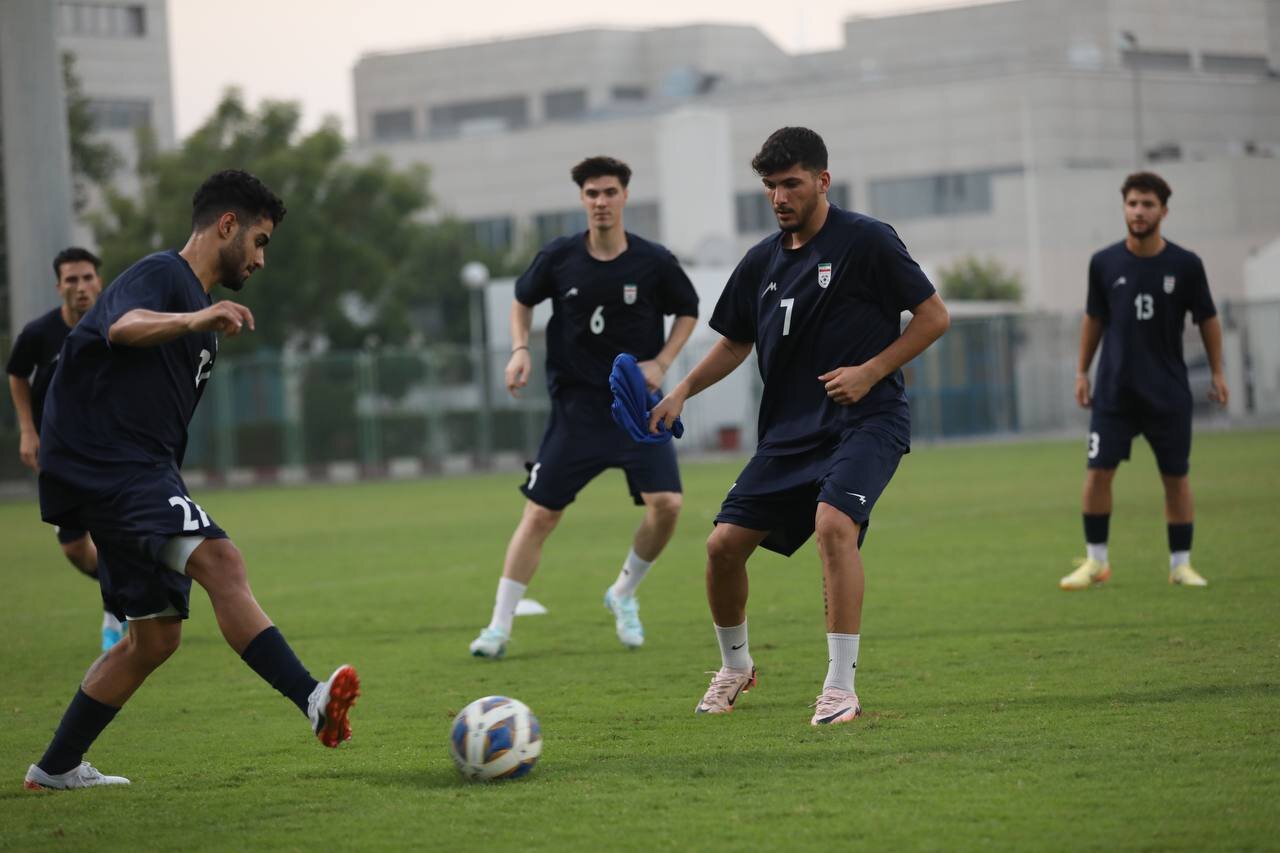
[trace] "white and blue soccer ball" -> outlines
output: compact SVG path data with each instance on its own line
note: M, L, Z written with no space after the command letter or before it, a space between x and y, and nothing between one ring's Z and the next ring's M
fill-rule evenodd
M463 777L471 781L482 781L519 778L530 773L541 755L542 741L539 721L527 706L520 701L502 696L488 696L469 703L453 720L450 737L450 754Z

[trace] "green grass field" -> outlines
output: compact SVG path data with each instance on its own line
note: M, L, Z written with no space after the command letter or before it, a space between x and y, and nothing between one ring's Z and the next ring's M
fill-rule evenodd
M21 790L22 774L40 754L97 646L97 592L65 563L31 501L0 503L7 641L0 663L0 847L100 849L849 849L1277 849L1280 845L1280 524L1280 432L1197 435L1192 472L1198 511L1194 563L1212 582L1206 591L1169 587L1159 481L1145 444L1120 472L1112 525L1113 583L1091 593L1062 594L1055 583L1082 551L1078 499L1084 455L1078 442L922 447L906 458L878 511L864 553L869 578L857 687L868 716L850 725L815 731L807 722L826 667L819 570L813 542L788 561L764 552L752 561L751 638L762 681L731 716L696 718L692 711L719 659L703 593L703 541L737 464L686 465L686 512L674 541L641 590L648 645L630 654L618 644L599 598L617 570L638 517L614 471L583 493L551 540L531 592L551 613L518 619L508 659L495 663L470 659L465 647L488 618L503 551L521 506L514 475L316 488L209 491L195 496L245 552L255 593L317 676L349 661L361 672L364 694L352 715L356 738L337 752L320 748L295 709L255 677L221 641L204 594L196 589L183 647L143 688L89 754L98 768L132 777L132 787L42 795ZM514 695L540 715L546 742L542 761L529 780L485 786L461 783L446 753L450 717L470 700L491 693Z

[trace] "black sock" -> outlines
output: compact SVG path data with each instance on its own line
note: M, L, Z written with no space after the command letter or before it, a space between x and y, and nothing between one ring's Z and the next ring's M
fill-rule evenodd
M1193 535L1193 522L1182 524L1167 524L1167 533L1168 546L1171 553L1191 550Z
M120 709L97 701L79 689L66 710L49 746L37 765L43 771L52 775L61 774L78 767L92 743L114 718Z
M1092 514L1084 513L1083 517L1085 540L1087 544L1104 544L1108 543L1110 514Z
M297 705L303 713L307 713L308 698L318 683L301 663L281 633L274 625L264 630L252 640L241 655L246 664L272 686Z

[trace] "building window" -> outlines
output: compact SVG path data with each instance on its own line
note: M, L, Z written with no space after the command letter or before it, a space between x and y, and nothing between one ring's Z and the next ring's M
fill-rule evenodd
M151 126L151 105L150 101L91 99L88 103L88 110L93 119L94 129L101 131L128 131Z
M547 120L562 120L580 117L587 111L587 92L582 89L549 92L543 94L543 105L544 115Z
M1164 51L1140 49L1122 51L1122 61L1125 67L1154 71L1189 71L1191 67L1191 54L1187 51Z
M647 88L641 85L615 85L611 87L611 99L616 102L627 102L642 101L646 99L647 95Z
M65 2L58 5L58 27L61 35L91 37L140 38L146 36L146 9L142 4L114 5L86 2Z
M852 192L849 184L845 183L832 183L829 187L827 195L829 202L842 209L847 210L852 210Z
M471 227L474 240L480 246L495 252L506 252L510 250L513 244L514 224L512 217L499 217L487 219L475 220L468 223Z
M372 116L372 127L373 139L381 141L411 139L414 135L414 119L412 110L408 109L376 111Z
M958 173L945 173L916 177L873 180L869 183L871 212L874 216L891 222L902 219L948 216L988 212L993 209L992 178L996 175L1021 171L1015 168Z
M528 103L524 96L472 101L432 106L429 110L429 136L436 138L448 138L506 131L520 128L528 125Z
M539 245L545 244L558 237L585 231L587 226L586 212L581 209L568 210L536 214L534 220L536 238Z
M625 208L624 219L627 231L648 239L656 241L660 238L660 213L658 204L649 202L628 203Z
M735 197L735 216L737 232L743 234L757 233L772 230L776 225L771 203L763 188L751 191L737 193Z
M1267 56L1203 53L1201 57L1201 64L1202 70L1208 73L1239 74L1254 76L1267 76L1269 69L1269 64Z

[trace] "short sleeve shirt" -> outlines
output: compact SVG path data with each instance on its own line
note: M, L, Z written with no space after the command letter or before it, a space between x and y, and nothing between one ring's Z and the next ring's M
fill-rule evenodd
M30 385L33 422L38 432L40 428L44 400L60 356L62 345L71 329L63 320L60 308L55 308L27 324L20 333L10 354L6 369L10 375L27 380Z
M888 411L909 415L902 372L897 370L872 387L865 397L850 406L831 402L818 376L838 367L858 365L875 357L899 337L901 312L913 309L936 292L893 229L882 221L831 206L822 229L798 250L783 247L783 231L771 236L749 250L730 277L711 316L710 326L730 340L753 343L764 385L758 418L758 455L788 455L809 450L840 436L849 425L869 414Z

